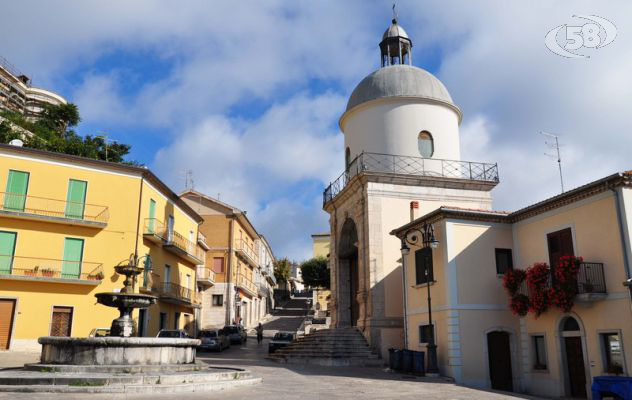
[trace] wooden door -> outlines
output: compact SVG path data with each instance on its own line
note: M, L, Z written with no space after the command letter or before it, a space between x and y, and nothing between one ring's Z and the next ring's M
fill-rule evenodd
M496 331L487 334L488 353L489 363L489 368L491 384L492 389L507 391L513 391L513 385L511 360L510 337L508 332Z
M15 307L15 300L5 299L0 299L0 349L4 350L9 349L13 323Z
M572 232L570 228L569 228L548 234L547 237L550 264L552 268L556 267L561 257L566 256L573 256L574 252L572 236Z
M586 387L586 380L583 355L582 345L580 337L564 337L566 354L567 372L569 382L570 396L576 398L587 398Z
M359 287L358 257L356 252L356 255L351 259L349 263L350 283L350 320L351 326L357 326L357 322L359 318L359 303L357 298Z
M51 327L51 336L55 336L68 337L71 335L72 319L73 310L72 307L58 307L53 307L53 311Z

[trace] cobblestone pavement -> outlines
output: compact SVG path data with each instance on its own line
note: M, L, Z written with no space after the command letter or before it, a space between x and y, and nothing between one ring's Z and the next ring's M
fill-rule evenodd
M266 359L268 341L275 331L295 329L302 319L298 314L301 307L291 310L297 303L287 303L288 310L280 312L267 321L264 342L258 346L255 337L250 337L245 345L235 345L220 353L198 353L198 359L211 365L240 367L250 369L255 375L263 378L263 383L254 386L232 389L220 392L209 392L135 396L131 395L93 395L0 393L0 399L50 399L54 400L87 399L101 400L128 399L147 399L158 400L185 397L189 400L202 399L235 400L241 399L268 400L299 399L303 400L336 399L443 399L507 399L528 397L514 397L509 394L477 390L463 387L440 379L418 378L387 372L379 368L337 368L310 366L277 364ZM38 353L7 353L0 353L0 367L15 367L27 362L37 361Z

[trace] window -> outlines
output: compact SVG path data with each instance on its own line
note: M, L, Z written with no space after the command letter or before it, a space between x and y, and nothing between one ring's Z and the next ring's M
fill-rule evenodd
M172 329L179 329L180 327L180 321L181 313L179 312L175 312L174 317L174 328Z
M542 335L532 335L533 351L533 370L546 370L547 368L546 354L545 345L545 337Z
M420 325L419 328L419 343L422 344L427 343L429 342L429 338L433 337L434 334L433 329L433 325Z
M431 134L426 131L422 131L419 135L418 139L418 143L419 151L422 157L427 158L433 157L434 149L434 142Z
M223 306L223 295L212 295L212 306Z
M213 272L218 273L224 273L224 258L222 257L214 257L213 260Z
M154 199L150 199L149 208L148 232L149 233L153 234L155 231L155 220L156 206L156 202Z
M601 334L603 346L604 360L604 366L605 372L616 374L621 374L624 372L623 367L623 355L620 334L612 332L613 333L605 333Z
M497 274L504 274L510 270L513 270L512 249L504 249L496 248L495 250L496 266L496 270Z
M78 180L70 179L68 186L66 207L65 214L65 218L83 219L84 215L85 202L86 198L87 182Z
M347 147L345 153L345 171L349 172L350 162L351 162L350 157L350 149L351 148Z
M14 211L24 211L26 201L26 197L29 179L29 173L21 171L9 170L7 182L6 191L4 202L4 209Z
M160 313L159 322L159 330L166 329L167 325L167 314L162 312Z
M433 281L433 267L432 248L423 248L415 251L415 260L416 282L417 285Z

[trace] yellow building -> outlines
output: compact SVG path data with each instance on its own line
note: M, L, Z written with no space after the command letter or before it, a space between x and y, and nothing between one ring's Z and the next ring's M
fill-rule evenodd
M203 222L199 229L205 235L209 249L207 253L206 263L211 266L215 275L215 285L203 292L201 299L201 327L220 327L226 324L240 323L246 327L254 326L271 311L273 303L273 289L275 282L273 271L274 256L265 238L258 233L246 215L246 212L223 202L192 190L181 193L182 200L203 217Z
M96 304L95 293L118 291L123 285L123 277L116 274L113 267L137 253L146 272L138 278L137 290L146 290L160 299L157 304L135 316L138 320L138 335L151 337L161 328L187 328L193 334L196 310L199 306L196 299L196 265L204 263L204 251L198 244L198 225L202 219L149 170L145 168L7 145L0 145L0 187L6 188L0 195L0 349L38 348L37 338L41 336L88 336L93 328L107 328L119 312L115 309Z
M632 359L632 324L629 285L631 281L632 171L612 175L512 213L441 207L397 229L393 233L408 240L410 251L404 262L406 342L409 349L425 351L429 337L434 337L438 347L439 371L463 384L551 397L591 398L590 386L594 377L616 374L629 376ZM532 311L521 317L512 313L509 306L509 297L503 286L503 276L513 269L524 269L537 263L545 263L555 272L564 256L583 257L576 276L571 282L570 291L574 304L568 313L552 304L537 318ZM438 244L435 248L409 244L423 228L432 225ZM537 287L559 292L558 277L552 272L546 272L546 282ZM524 282L517 291L534 301L534 290ZM429 281L433 327L429 326L427 294Z

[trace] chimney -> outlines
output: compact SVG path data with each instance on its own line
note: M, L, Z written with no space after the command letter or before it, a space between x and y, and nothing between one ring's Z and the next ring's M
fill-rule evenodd
M417 201L411 201L410 204L410 220L411 222L417 218L418 218L419 210L419 202Z

